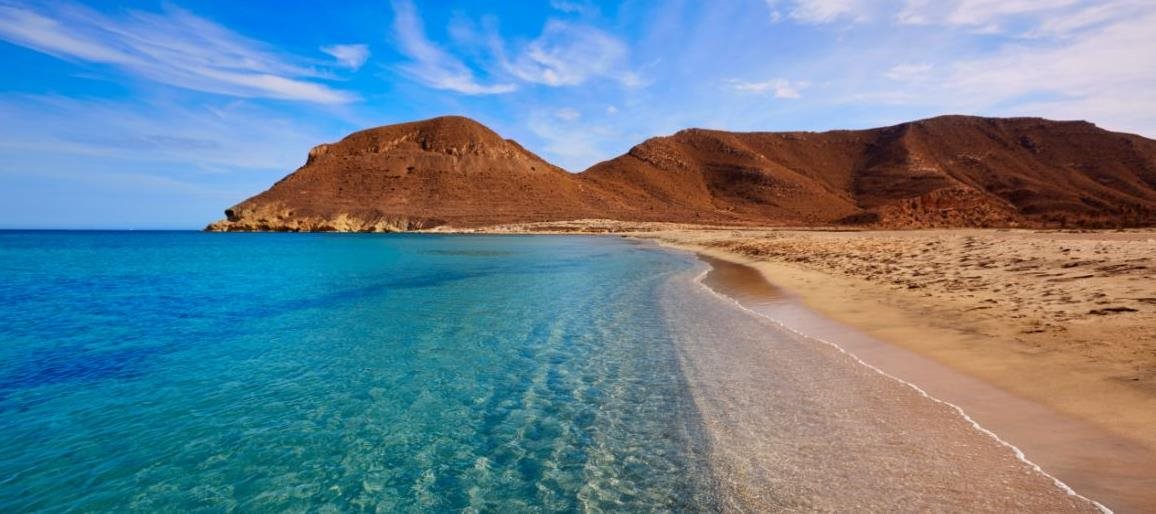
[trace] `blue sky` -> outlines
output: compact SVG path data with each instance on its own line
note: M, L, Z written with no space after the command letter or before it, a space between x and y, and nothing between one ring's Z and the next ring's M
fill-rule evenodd
M623 152L643 139L693 126L735 130L818 130L880 126L944 113L1086 119L1106 128L1156 137L1156 2L1149 0L765 0L675 1L414 2L409 0L342 2L340 9L303 1L220 1L45 2L0 0L0 227L147 228L200 228L232 204L260 191L304 162L308 148L362 128L448 114L468 115L572 172Z

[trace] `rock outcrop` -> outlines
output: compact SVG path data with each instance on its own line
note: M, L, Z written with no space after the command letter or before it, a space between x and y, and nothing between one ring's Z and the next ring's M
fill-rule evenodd
M743 133L690 129L645 141L623 155L571 175L467 117L446 117L369 129L310 150L305 165L264 192L225 211L227 218L208 226L215 231L405 231L444 225L467 227L508 223L604 218L632 221L665 221L754 225L815 225L848 224L889 227L1097 226L1156 225L1156 142L1139 136L1106 131L1086 122L1062 122L1033 118L998 119L961 116L945 116L877 129L827 132Z

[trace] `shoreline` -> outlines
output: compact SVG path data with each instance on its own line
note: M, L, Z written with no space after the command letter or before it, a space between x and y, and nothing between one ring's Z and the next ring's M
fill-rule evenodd
M441 228L429 232L450 233L607 235L634 238L741 263L758 269L764 279L795 295L811 309L883 341L914 352L1013 393L1156 450L1156 331L1156 229L1054 231L1050 230L960 229L888 231L778 227L727 227L661 223L635 223L606 220L576 220L457 229Z
M1135 440L1156 451L1156 400L1156 390L1136 389L1151 386L1145 383L1149 377L1128 381L1114 380L1101 370L1059 366L1078 365L1078 355L1069 356L1059 349L1045 349L1032 353L1001 340L1006 334L996 333L991 325L1006 323L1009 329L1018 328L995 312L992 319L970 319L957 313L958 305L946 305L952 298L925 300L904 295L905 291L781 259L755 257L709 242L681 239L686 234L636 234L630 236L755 268L764 280L796 298L801 304L833 320L853 327L879 340L914 352L1056 410L1101 425L1104 429ZM1100 346L1112 346L1121 335L1144 336L1148 334L1106 333L1124 320L1090 315L1090 319L1067 322L1074 328L1056 327L1055 333L1024 334L1065 337L1070 331L1091 326L1104 332ZM691 237L713 238L713 234L691 233ZM968 312L994 312L993 308ZM1156 362L1155 353L1147 358Z
M1039 472L1055 481L1060 488L1115 512L1145 512L1156 508L1156 453L1145 442L1106 430L1089 419L1058 411L1047 404L1008 390L918 350L880 337L856 324L840 318L837 305L818 308L805 292L791 287L783 288L777 279L785 274L780 267L733 252L691 244L680 244L644 235L631 235L672 249L691 252L717 271L719 261L750 270L766 286L757 287L753 297L721 285L700 284L739 306L803 336L838 349L867 367L890 379L914 388L929 399L952 407L979 431L1012 449L1022 461L1036 467ZM931 336L925 328L913 323L907 332ZM750 287L749 277L741 288Z
M829 346L849 357L857 363L888 379L910 388L926 399L951 408L976 431L989 437L999 444L1010 449L1017 459L1031 468L1037 473L1052 481L1057 488L1067 494L1085 501L1091 504L1102 512L1109 514L1115 512L1102 503L1077 491L1070 485L1046 470L1038 463L1030 459L1021 448L1002 438L998 434L979 423L960 406L931 394L925 389L914 383L888 372L878 366L866 361L853 351L839 344L838 340L833 341L815 336L793 326L789 322L775 317L764 309L760 309L758 304L752 305L745 304L741 296L728 291L724 285L713 286L706 283L712 274L719 272L719 259L696 251L696 256L710 267L696 278L695 282L720 298L734 303L737 308L769 320L784 329L809 340ZM758 274L758 269L733 261L722 261L747 268ZM793 300L779 296L772 301L787 303ZM766 286L775 287L769 281L763 281Z
M748 266L792 299L795 306L823 319L815 326L834 330L833 338L869 339L850 350L855 356L964 409L965 413L1027 453L1027 457L1080 492L1121 512L1156 511L1156 412L1156 276L1150 268L1156 252L1156 230L1086 231L975 229L888 231L694 226L669 223L629 223L601 220L580 221L521 224L463 230L467 232L619 235ZM941 376L956 377L962 385L939 381Z
M937 377L897 377L954 406L961 405L965 415L1027 453L1027 457L1079 491L1119 512L1156 511L1156 391L1156 351L1144 355L1147 342L1156 340L1156 330L1149 330L1134 340L1124 339L1129 328L1153 329L1156 310L1146 303L1120 309L1120 300L1156 301L1156 278L1141 265L1156 248L1156 231L1145 229L1122 231L1052 231L977 229L905 231L820 230L623 223L604 220L579 221L460 229L438 228L430 233L601 235L628 237L754 267L762 278L794 296L797 305L826 318L825 325L839 324L874 339L874 347L908 352L897 360L929 362L944 374L963 377L999 395L995 417L978 407L992 398L972 391L934 390ZM952 274L968 281L960 294L934 287L942 279L920 284L922 269L911 272L912 265L930 265L933 276ZM889 245L934 244L931 261L897 255ZM1009 302L994 298L990 283L1006 279ZM863 355L857 348L848 354L874 368L874 355ZM1030 273L1010 273L1026 262L1041 270ZM1041 254L1024 259L1016 253L1026 247ZM960 258L958 263L935 262L934 257ZM865 268L878 273L866 276L847 263ZM831 252L831 246L848 245L850 249ZM1071 293L1097 292L1086 299ZM1121 379L1121 362L1130 366Z
M817 343L833 347L863 366L888 379L913 389L928 400L948 406L977 431L1012 450L1018 459L1055 483L1060 490L1088 501L1104 512L1146 512L1156 505L1156 494L1146 493L1138 483L1156 471L1152 455L1146 448L1104 432L1089 424L1014 395L899 347L880 341L825 316L800 302L794 294L778 294L767 301L754 298L725 284L707 284L711 273L718 272L720 263L745 268L762 278L762 273L747 264L684 248L667 246L672 249L692 252L711 267L699 282L714 294L735 304L738 308L769 320L785 329ZM1100 451L1110 451L1118 469L1108 469L1098 460L1108 457ZM1046 438L1033 429L1038 426L1047 426L1049 430Z
M978 425L951 403L939 401L919 388L881 372L835 344L823 344L753 310L706 283L715 265L699 260L700 268L675 281L664 293L663 305L674 326L680 359L695 405L704 420L711 465L724 504L737 511L797 510L801 511L856 510L952 510L979 512L1112 512L1101 504L1053 477L1015 448ZM665 248L695 258L692 251Z

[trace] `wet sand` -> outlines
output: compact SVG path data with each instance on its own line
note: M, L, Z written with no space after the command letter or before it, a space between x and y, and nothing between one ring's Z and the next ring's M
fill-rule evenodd
M1018 458L1014 450L976 428L952 406L930 400L916 389L875 372L841 350L792 332L689 279L671 281L662 303L678 340L680 361L706 435L707 453L722 506L728 512L1099 512L1098 505L1066 489L1031 464Z
M1015 395L916 353L881 341L851 327L828 318L807 307L799 298L771 285L758 270L745 265L709 256L699 256L713 268L702 283L748 308L795 331L840 347L864 362L897 379L915 384L929 395L957 406L980 426L1022 451L1026 458L1078 492L1102 503L1117 512L1156 512L1156 453L1146 446L1102 429L1095 425Z

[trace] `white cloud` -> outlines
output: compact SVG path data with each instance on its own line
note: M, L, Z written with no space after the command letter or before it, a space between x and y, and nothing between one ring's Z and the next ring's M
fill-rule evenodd
M0 95L0 220L10 226L67 226L174 227L197 228L222 215L220 210L262 190L304 162L308 149L322 141L334 141L346 131L342 126L322 121L298 119L285 105L267 106L260 102L207 96L200 101L170 101L171 91L158 98L135 98L120 100L75 99L51 95L24 95L8 93Z
M890 68L885 74L887 78L898 81L909 82L927 80L935 65L923 63L925 64L909 64L897 65Z
M979 26L986 26L995 24L1005 17L1028 14L1035 14L1053 10L1075 4L1077 0L957 0L954 7L948 14L945 20L948 24Z
M618 80L629 87L635 87L641 83L641 78L626 68L627 47L623 42L594 27L555 20L551 20L546 23L541 35L521 49L513 60L506 63L506 69L514 76L524 81L551 86L568 86L579 85L594 77L610 77Z
M594 15L600 11L596 5L589 1L559 0L550 0L550 6L554 9L565 13L583 15Z
M898 104L931 106L936 110L995 115L1020 115L1089 120L1111 129L1156 134L1156 67L1140 64L1156 62L1156 4L1144 11L1136 11L1129 16L1075 30L1066 25L1056 28L1066 36L1053 41L1014 39L990 55L936 63L934 75L920 65L895 66L886 75L895 80L922 77L926 80L907 80L904 85L885 84L886 98ZM882 99L882 94L869 97Z
M572 108L563 108L555 111L555 117L563 121L567 121L568 122L577 120L581 117L581 113L577 110Z
M1141 16L1152 9L1153 4L1142 0L1118 0L1114 1L1106 1L1085 7L1069 10L1049 16L1038 27L1027 35L1035 37L1056 36L1062 37L1071 35L1076 32L1103 25L1109 22L1119 22L1133 16Z
M782 11L778 9L779 0L764 0L766 5L769 10L770 21L773 23L779 22L783 17Z
M473 70L463 62L429 40L425 35L421 19L410 0L394 0L393 5L395 17L394 24L394 31L402 52L413 61L401 66L402 71L430 87L473 95L510 93L518 88L511 83L482 84L477 78Z
M978 90L987 89L1005 94L1026 92L1036 90L1062 90L1072 94L1089 95L1096 94L1125 85L1134 86L1135 90L1150 89L1156 82L1156 68L1140 64L1156 62L1156 31L1151 30L1156 22L1156 11L1145 17L1116 24L1063 45L1054 47L1010 46L994 57L960 62L955 65L955 74L948 79L953 83Z
M351 70L356 70L361 68L371 55L368 46L364 44L340 44L322 47L321 51L335 58L340 65Z
M872 6L867 0L764 0L770 10L772 22L776 22L784 17L784 10L786 16L793 20L809 24L822 24L847 19L857 23L871 18Z
M935 24L970 28L975 33L997 34L1009 31L1009 25L1019 24L1031 26L1051 27L1043 30L1053 34L1086 26L1103 20L1127 5L1138 5L1144 0L1113 0L1094 2L1087 0L935 0L905 0L903 7L894 19L901 24L922 25Z
M826 24L838 22L864 23L874 21L892 21L901 25L942 25L967 28L969 32L979 34L1001 34L1018 25L1039 26L1039 34L1054 34L1089 26L1123 15L1136 8L1153 5L1150 0L877 0L764 0L773 21L788 19L805 24Z
M0 153L4 158L0 170L25 171L12 162L29 157L36 159L57 159L74 164L104 158L128 168L127 162L162 164L161 170L173 164L203 171L234 171L239 169L272 170L283 173L303 163L307 149L337 135L317 129L313 124L296 122L288 115L244 101L230 100L225 103L191 104L153 102L139 98L132 101L86 100L48 95L10 95L0 95L0 117L8 121L0 126Z
M621 134L610 127L591 123L573 122L559 123L555 117L535 114L524 122L531 134L541 142L543 155L552 163L570 171L580 171L591 164L608 158L611 153L602 148L605 143L621 138Z
M735 91L750 93L772 93L775 98L788 99L796 99L801 98L801 91L810 85L809 83L798 81L794 82L780 78L770 80L759 82L749 82L731 79L733 80L728 81L728 86Z
M927 24L931 21L926 17L926 12L930 4L930 0L906 0L904 7L896 14L895 19L899 24L910 25L922 25Z
M806 22L819 23L827 23L843 17L849 17L858 20L865 16L865 11L863 2L855 0L809 0L805 1L797 1L790 15L794 19Z
M611 79L628 88L637 88L649 84L647 80L628 66L629 47L622 40L589 24L555 19L546 20L539 36L531 40L512 43L502 38L498 31L496 17L483 17L480 25L458 13L453 16L446 30L456 48L463 51L456 55L428 38L422 27L422 20L411 0L394 0L395 32L400 51L412 60L401 66L401 70L415 79L431 87L467 94L492 94L513 92L524 83L554 87L577 86L596 78ZM556 1L552 7L565 12L587 12L588 6L584 3ZM479 76L488 76L493 83L485 85Z
M0 4L0 39L61 58L115 66L129 73L157 82L192 90L242 97L260 97L326 103L340 103L355 100L356 95L315 82L325 76L297 57L280 55L260 42L246 38L210 21L176 8L167 8L163 13L133 12L120 17L111 17L75 4L62 3L38 9Z

